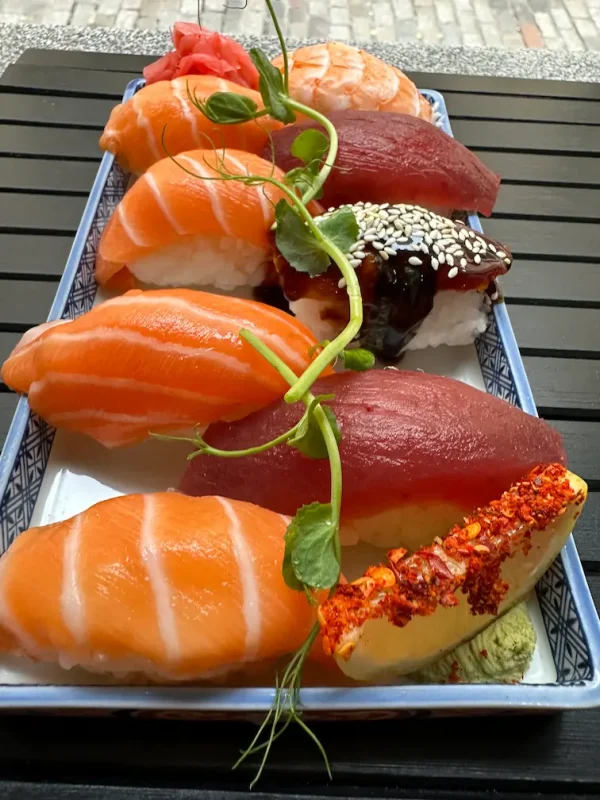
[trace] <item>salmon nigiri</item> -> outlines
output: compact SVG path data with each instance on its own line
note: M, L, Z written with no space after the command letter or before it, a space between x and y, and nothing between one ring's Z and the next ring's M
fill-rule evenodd
M386 63L365 51L340 42L329 42L300 48L289 55L289 90L293 99L326 114L330 112L347 109L387 111L405 113L431 121L433 116L431 106L419 93L414 83L399 69ZM278 55L273 61L274 66L283 71L283 57Z
M232 174L283 177L283 173L258 156L233 150L218 153L209 149L180 153L175 164L171 159L164 159L153 165L126 194L112 215L100 240L96 262L96 280L112 289L131 288L136 285L136 278L145 283L165 286L210 285L227 291L243 285L257 286L263 281L270 252L269 230L274 220L274 206L284 195L278 188L270 184L249 186L234 180L219 180L219 170Z
M165 290L146 292L135 290L99 305L75 320L45 324L26 333L1 369L0 376L11 389L28 394L30 407L50 424L86 434L108 447L126 445L147 439L150 431L163 432L185 430L221 419L238 419L282 396L287 386L274 368L238 335L241 327L251 330L299 375L310 362L309 349L317 343L306 327L285 313L253 301L187 290Z
M145 87L124 103L114 107L100 140L101 148L113 153L123 168L137 174L143 172L157 161L167 157L167 152L173 155L196 148L229 147L254 153L260 153L268 141L269 133L282 125L268 116L259 119L234 125L218 125L210 121L191 101L194 96L202 102L215 92L231 92L252 99L260 109L264 108L260 94L256 91L212 75L181 76L171 81L164 80Z
M256 506L218 497L189 498L174 491L154 494L121 496L101 502L71 519L23 532L0 559L0 650L47 662L57 662L67 668L78 665L96 672L142 672L154 678L172 680L209 678L243 668L249 663L277 658L300 647L314 621L314 613L303 595L286 587L281 572L287 518Z

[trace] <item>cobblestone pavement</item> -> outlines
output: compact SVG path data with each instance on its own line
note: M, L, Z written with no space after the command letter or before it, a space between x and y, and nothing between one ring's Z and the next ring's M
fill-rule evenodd
M442 45L489 46L511 48L544 48L574 51L600 50L600 0L275 0L286 35L302 38L327 38L363 41L420 41ZM168 28L177 20L197 21L197 0L0 0L0 22L28 22L44 24L154 29ZM273 33L264 3L259 0L249 0L247 9L235 8L239 0L202 0L201 21L206 27L225 33L255 35Z

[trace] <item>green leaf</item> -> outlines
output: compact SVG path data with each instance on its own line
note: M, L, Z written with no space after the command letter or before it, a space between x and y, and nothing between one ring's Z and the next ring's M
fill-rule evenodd
M308 190L313 188L319 177L308 167L298 167L289 171L284 177L284 183L297 189L301 194L305 194ZM320 185L313 199L320 199L323 195L323 187Z
M322 432L314 415L314 411L317 405L334 398L334 395L320 395L313 400L304 415L294 436L289 439L287 443L307 456L314 459L328 459L328 452ZM325 405L321 406L332 428L335 439L339 443L342 437L335 414L332 409Z
M263 51L258 48L253 48L248 52L259 73L259 88L265 107L269 108L270 115L277 120L287 124L296 121L295 115L285 102L286 96L283 83L283 77L280 71L272 65L269 59Z
M258 110L258 106L251 98L231 92L216 92L208 97L202 111L208 119L217 124L235 124L251 120L254 118Z
M290 265L298 271L307 273L314 277L327 271L330 264L330 258L321 248L310 229L289 204L283 199L276 204L275 215L277 224L275 235L277 248Z
M371 351L360 348L353 348L355 349L344 350L341 354L346 369L357 371L366 371L372 368L375 363L375 356Z
M341 208L321 221L318 225L323 234L339 248L343 253L347 253L349 249L357 240L359 236L359 227L354 214L350 208Z
M296 577L292 564L292 554L295 546L297 533L297 528L292 520L286 531L284 537L285 547L282 568L282 572L285 583L290 588L295 591L304 591L303 583Z
M318 172L320 163L322 158L329 148L329 141L326 135L317 129L309 128L300 133L294 140L291 146L291 154L302 161L305 165L310 166L315 173Z
M335 544L336 530L333 524L331 504L313 503L298 510L289 527L293 532L294 541L291 554L291 561L295 577L304 584L315 589L329 589L337 582L340 572L340 565L336 555Z

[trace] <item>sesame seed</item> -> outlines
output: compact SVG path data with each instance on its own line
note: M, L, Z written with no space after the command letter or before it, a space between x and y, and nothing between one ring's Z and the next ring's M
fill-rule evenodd
M467 267L467 261L465 258L461 258L460 263L460 267L464 269Z
M360 266L362 262L361 259L359 259L351 258L349 264L354 268L356 268Z
M491 300L494 301L498 300L499 296L499 292L497 291L491 295Z
M356 251L354 254L354 258L362 260L363 259L366 257L366 253L363 251Z
M501 250L497 250L496 253L496 254L499 259L503 259L506 257L506 253L505 252Z
M335 210L335 206L334 208L333 206L328 208L328 212L333 212Z
M371 208L373 204L370 202L366 202L365 204L365 208Z
M504 259L504 263L508 266L512 265L511 264L511 259L507 257L507 258Z
M394 227L399 230L401 230L404 228L404 224L403 220L400 218L394 220Z
M446 262L449 266L453 267L454 263L454 259L452 255L451 254L447 254L446 257Z
M363 238L366 243L371 243L376 242L377 238L376 234L365 234Z
M389 260L389 255L385 250L381 250L383 251L380 251L380 254L385 261ZM394 254L393 252L392 254Z
M374 248L379 251L383 249L384 245L381 242L377 241L374 240L372 243Z
M439 253L439 257L438 258L439 264L444 264L446 261L446 256L444 252L443 251Z
M481 264L481 260L482 260L480 255L476 254L475 256L474 254L474 260L475 264Z
M431 260L431 266L436 272L439 266L439 262L434 256Z
M389 208L389 203L388 204L387 202L382 204L378 207L383 210Z
M415 256L413 256L408 259L408 263L413 266L421 266L423 262L421 262L423 261Z
M349 253L353 253L355 251L359 248L359 243L358 241L351 245L351 246L348 251Z
M365 231L365 235L374 235L376 232L376 227L370 227Z
M437 254L441 253L440 252L440 248L437 244L433 244L433 251Z
M453 278L457 276L459 271L457 267L453 267L453 268L449 270L448 274L448 278Z
M384 249L382 252L392 256L396 256L396 252L393 248L389 247L384 247Z
M338 282L338 288L342 289L346 287L346 282L345 278L342 277Z

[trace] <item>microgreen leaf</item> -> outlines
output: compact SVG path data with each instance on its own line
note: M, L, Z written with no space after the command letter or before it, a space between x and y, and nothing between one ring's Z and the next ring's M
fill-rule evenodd
M259 73L259 90L265 106L269 108L271 116L279 121L287 124L295 121L296 117L292 110L285 103L285 93L282 73L277 68L273 66L264 52L258 48L253 48L248 52Z
M332 519L332 504L313 503L301 507L292 520L288 529L293 531L294 544L291 555L291 561L295 577L304 584L315 589L329 589L337 582L340 572L340 564L337 557L334 543L336 532Z
M284 177L284 182L288 185L296 188L303 195L316 184L318 184L318 175L309 167L298 167L289 171ZM320 199L323 195L323 188L319 185L317 190L314 194L314 199Z
M318 225L322 233L344 253L348 252L349 248L356 242L359 236L359 227L354 214L350 208L341 208L321 221Z
M288 445L293 447L309 457L315 459L324 459L329 456L322 432L314 415L314 411L317 405L334 398L334 395L320 395L313 400L303 416L295 434L287 441ZM340 443L342 436L335 415L332 409L325 405L321 406L331 426L336 442Z
M340 355L344 362L346 369L357 371L366 371L373 367L375 363L375 357L371 351L361 348L353 348L348 350L344 350Z
M296 577L292 563L292 556L295 546L297 535L297 528L292 521L288 527L284 536L285 547L282 568L282 572L285 583L290 588L295 591L304 591L303 583Z
M305 165L310 166L315 173L318 171L322 157L328 151L329 143L327 136L317 129L310 128L303 131L294 139L290 150L291 154L302 161Z
M330 258L320 247L319 243L305 223L289 204L283 199L276 204L275 215L277 225L275 234L277 248L290 265L299 272L305 272L314 277L327 271L330 264Z
M217 124L235 124L251 120L254 118L258 110L258 106L251 98L231 92L216 92L208 97L203 107L203 112L208 119Z

